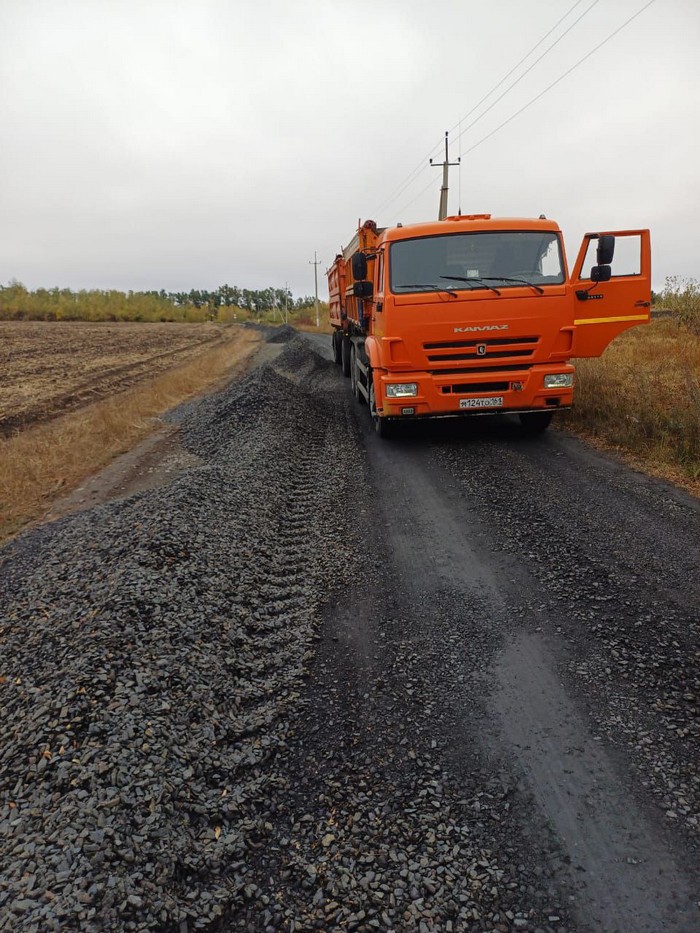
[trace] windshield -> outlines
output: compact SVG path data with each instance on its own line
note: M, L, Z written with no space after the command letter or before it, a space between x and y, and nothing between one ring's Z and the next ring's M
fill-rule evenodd
M447 286L458 289L487 288L514 288L526 284L538 286L564 283L564 277L559 238L556 233L536 231L496 231L490 232L455 234L416 238L392 243L390 251L390 289L396 293L432 291Z

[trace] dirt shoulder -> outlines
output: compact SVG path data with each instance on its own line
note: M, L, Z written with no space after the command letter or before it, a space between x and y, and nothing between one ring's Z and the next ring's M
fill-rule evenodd
M37 523L45 523L118 499L129 497L135 493L157 488L170 482L180 473L201 463L200 458L183 448L181 440L181 430L179 424L164 422L154 433L82 483L78 488L54 502ZM275 359L282 349L280 344L264 343L232 373L228 374L187 404L196 404L198 398L217 392L225 385L240 381L252 370Z
M229 328L223 337L207 345L187 361L177 361L161 373L142 380L136 385L42 422L35 423L5 438L0 437L0 458L4 466L0 476L0 537L8 537L44 515L62 497L69 496L69 502L50 514L59 515L101 501L105 493L97 488L134 489L132 474L141 477L138 483L155 474L154 463L166 450L172 455L176 449L175 433L169 428L166 413L187 400L215 390L239 373L246 373L250 358L264 343L264 335L248 328ZM87 492L83 486L90 478L122 455L104 480L95 480ZM135 450L141 442L148 442L144 451Z

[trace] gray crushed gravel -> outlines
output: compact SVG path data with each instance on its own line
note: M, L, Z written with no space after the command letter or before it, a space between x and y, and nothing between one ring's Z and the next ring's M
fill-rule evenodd
M539 442L524 441L506 444L482 436L469 445L440 447L439 457L459 480L461 493L477 514L488 515L488 533L493 551L515 555L540 586L529 602L510 600L509 611L514 622L534 617L567 645L570 657L565 673L588 710L595 732L621 750L636 772L638 790L663 814L673 831L685 834L695 858L700 837L700 707L700 504L686 493L591 454L575 440L556 434Z
M413 638L411 618L388 611L373 581L371 569L357 564L366 586L364 602L351 604L351 612L366 613L376 633L365 646L356 644L353 619L331 613L311 673L311 691L296 723L297 738L284 762L291 789L279 802L278 819L271 839L250 870L257 889L255 901L242 907L221 929L276 930L293 928L302 930L491 931L569 929L566 895L554 878L558 847L545 826L529 837L525 826L533 821L529 802L521 798L512 777L484 760L474 735L471 760L463 770L453 768L449 738L435 721L430 680L441 667L429 668Z
M0 931L111 930L454 930L567 929L550 873L531 856L509 810L513 789L505 777L475 768L467 785L449 774L419 702L406 714L405 699L419 689L418 659L404 645L400 619L382 616L387 666L368 675L338 655L338 592L349 581L357 594L380 585L362 548L369 543L369 512L353 513L347 500L368 493L361 438L343 380L299 338L291 338L274 364L254 370L243 382L177 412L185 447L204 461L169 485L29 532L0 551L3 666L0 688L5 738L0 754Z
M70 926L88 930L203 929L229 902L248 896L237 868L270 830L258 809L266 809L280 779L273 760L285 742L312 649L317 611L328 585L329 528L341 494L328 469L329 456L340 471L348 471L355 444L326 401L298 385L318 378L315 358L291 343L274 369L265 367L184 415L184 444L206 461L167 487L37 529L4 548L0 556L3 663L1 693L4 740L0 753L1 810L0 930L54 930Z
M293 327L287 324L284 324L274 328L271 328L267 331L266 342L275 344L280 343L285 343L297 338L297 333Z
M671 537L679 519L694 527L685 505L662 507L652 491L628 533L616 532L615 497L583 488L574 507L584 523L570 528L563 484L542 482L543 468L572 469L547 446L438 443L434 461L453 482L450 507L489 519L476 548L519 555L543 589L513 597L516 581L506 586L495 635L492 606L445 576L438 545L403 594L393 590L389 538L403 548L403 567L421 558L418 530L395 508L392 529L377 527L383 460L367 461L365 409L356 408L336 367L309 350L308 342L280 328L266 336L284 345L278 358L222 392L175 411L184 446L202 460L170 485L36 529L0 550L1 709L5 728L0 761L0 931L326 931L573 931L572 893L560 845L523 790L511 762L487 756L483 702L485 673L509 626L555 619L575 658L570 671L604 729L618 734L635 744L660 767L650 797L669 801L692 830L696 763L686 741L697 721L697 689L679 660L697 648L690 614L700 583L681 584L693 561ZM653 561L645 529L658 510L679 569L668 576L664 563L643 579L639 561ZM428 521L431 507L428 484L415 497Z

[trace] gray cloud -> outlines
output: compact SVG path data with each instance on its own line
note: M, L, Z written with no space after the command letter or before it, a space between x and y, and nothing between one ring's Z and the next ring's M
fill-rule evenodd
M313 250L328 264L360 218L370 216L413 168L423 165L415 182L374 217L381 224L422 220L436 214L441 172L425 167L427 151L534 45L574 1L506 0L488 5L460 0L386 0L331 4L315 0L251 2L216 0L7 0L0 7L3 54L0 58L0 282L15 277L32 286L148 288L213 287L226 281L253 288L287 281L297 294L313 291ZM561 222L572 263L582 233L590 229L652 227L655 287L668 275L698 276L695 207L699 201L700 7L695 0L658 1L588 61L515 120L464 157L461 172L451 175L451 209L508 216L547 214ZM599 2L542 62L453 146L453 156L471 147L537 94L644 4L642 0ZM583 0L557 34L593 1Z

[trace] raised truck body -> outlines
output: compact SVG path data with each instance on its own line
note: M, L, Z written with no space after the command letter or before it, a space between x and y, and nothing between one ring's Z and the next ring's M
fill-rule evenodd
M554 412L571 407L574 390L574 358L599 356L613 339L626 328L649 322L651 302L650 238L648 229L586 233L571 274L567 265L562 235L556 222L545 219L495 219L487 215L472 215L419 224L381 229L367 220L328 271L333 352L359 401L367 402L378 433L385 436L393 424L417 418L517 412L525 428L535 431L546 429Z

